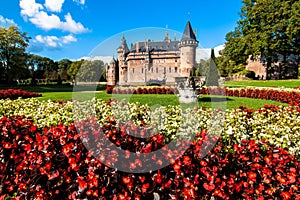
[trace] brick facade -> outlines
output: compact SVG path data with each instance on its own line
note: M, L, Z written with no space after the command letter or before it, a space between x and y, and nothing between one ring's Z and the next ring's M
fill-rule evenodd
M246 70L252 71L254 72L257 79L286 79L297 78L298 76L298 64L299 64L298 60L299 60L298 56L292 53L291 54L287 56L284 59L283 55L278 54L276 61L271 64L271 70L270 68L268 72L266 68L266 63L262 62L264 61L263 57L261 60L261 58L251 59L251 57L249 57L247 61Z

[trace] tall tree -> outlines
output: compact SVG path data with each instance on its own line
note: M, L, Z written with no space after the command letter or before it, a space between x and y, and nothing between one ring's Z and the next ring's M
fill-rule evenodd
M40 64L42 60L44 58L38 55L32 54L28 54L27 59L27 65L29 70L30 68L32 78L35 79L43 79L44 77L45 70L43 66L40 65Z
M218 80L219 82L219 76L218 69L215 62L215 58L214 49L211 49L211 55L209 67L206 78L206 85L209 86L219 86Z
M102 60L98 60L90 61L85 60L81 65L81 66L78 71L76 77L79 81L88 82L99 82L103 76L104 74L105 68L104 63Z
M67 70L71 67L72 61L68 59L63 59L59 61L58 62L58 74L62 79L69 80L70 77L69 76L67 72Z
M226 38L227 42L225 47L224 54L229 60L233 60L238 64L245 64L248 58L261 58L261 61L265 63L267 71L271 71L272 63L278 61L278 56L279 54L283 56L283 67L284 67L287 56L294 52L296 52L299 56L299 33L300 35L299 23L300 19L299 14L299 1L293 0L289 1L281 0L242 0L243 4L240 14L241 18L238 22L235 30L227 34Z
M0 27L0 61L2 66L4 77L6 82L10 83L15 78L19 78L26 69L27 68L26 61L26 47L28 46L29 40L31 38L27 37L27 32L20 32L20 30L15 26L11 26L7 28Z
M198 71L201 76L206 76L209 68L210 59L207 60L201 59L199 63L198 64Z
M46 79L51 80L57 80L58 76L58 63L49 58L45 57L43 57L39 64L37 65L41 68L45 70L45 71L44 75Z
M76 85L76 76L78 72L79 69L84 61L82 58L81 60L75 61L72 62L70 67L68 68L67 72L70 77L72 77L74 85Z

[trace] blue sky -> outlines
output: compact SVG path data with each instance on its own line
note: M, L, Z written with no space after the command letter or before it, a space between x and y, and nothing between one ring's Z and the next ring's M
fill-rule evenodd
M196 0L189 1L177 0L160 0L144 1L138 0L125 1L75 0L0 0L1 4L0 11L0 26L17 25L23 32L27 32L31 38L28 52L48 57L54 60L59 60L65 58L73 60L88 56L100 46L105 51L100 51L101 56L113 56L116 44L113 42L119 43L122 34L124 34L129 45L137 40L143 40L148 39L159 40L164 38L165 27L168 26L169 34L172 39L182 33L187 21L190 20L193 28L197 30L197 39L201 48L213 48L225 43L225 34L233 30L239 17L239 13L242 5L241 0L216 0L212 1Z

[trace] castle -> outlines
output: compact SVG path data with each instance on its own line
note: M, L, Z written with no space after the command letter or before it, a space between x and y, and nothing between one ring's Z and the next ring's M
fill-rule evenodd
M106 73L107 85L143 85L152 83L165 84L175 84L175 77L189 77L192 70L196 62L196 47L198 46L198 42L196 39L196 31L193 31L190 21L188 21L183 34L181 40L171 40L168 34L168 30L166 30L166 34L163 41L154 41L150 40L141 42L136 42L129 50L124 35L122 36L120 45L117 49L118 56L117 59L113 58L111 62L106 67Z

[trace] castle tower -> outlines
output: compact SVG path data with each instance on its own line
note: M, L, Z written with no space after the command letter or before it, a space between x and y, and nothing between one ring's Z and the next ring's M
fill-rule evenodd
M120 46L117 49L118 56L119 72L119 84L121 85L126 84L127 80L127 65L126 58L129 52L129 50L124 35L122 35Z
M166 26L166 29L164 41L169 42L171 41L169 37L168 28L168 26Z
M117 68L117 61L113 58L109 64L107 65L106 66L106 73L107 85L116 85L117 81L118 81L117 72L118 71Z
M191 26L190 21L188 21L185 28L182 38L179 45L180 51L180 61L181 76L188 77L190 76L190 73L195 65L196 61L196 47L198 46L198 42Z

